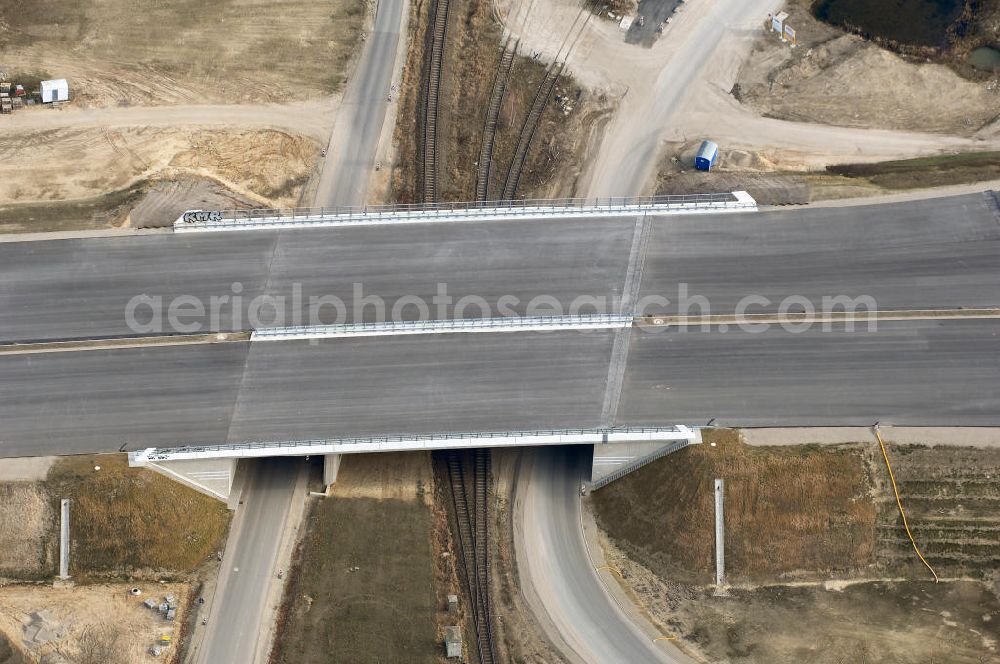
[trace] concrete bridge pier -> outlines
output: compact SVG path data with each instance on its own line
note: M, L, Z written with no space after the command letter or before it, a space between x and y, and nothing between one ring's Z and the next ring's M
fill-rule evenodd
M341 453L324 454L324 465L323 482L327 490L336 482L342 455Z

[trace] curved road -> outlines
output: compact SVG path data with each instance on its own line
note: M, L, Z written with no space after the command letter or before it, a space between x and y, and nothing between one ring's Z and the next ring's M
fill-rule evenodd
M692 661L668 644L653 645L652 637L629 619L605 590L588 555L581 526L581 505L579 489L588 469L590 448L551 447L526 450L515 499L514 533L516 556L521 585L539 621L558 650L571 661L601 664L686 663Z

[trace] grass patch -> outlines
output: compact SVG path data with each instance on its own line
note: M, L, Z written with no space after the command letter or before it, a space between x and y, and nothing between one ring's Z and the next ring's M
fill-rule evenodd
M430 508L422 502L395 499L351 498L328 498L317 503L310 512L294 575L289 584L282 626L276 639L271 661L276 664L347 664L397 662L433 664L439 653L435 632L435 596L431 542L433 529Z
M993 151L948 155L882 162L870 164L848 164L828 166L827 172L839 176L867 180L873 184L890 189L906 189L970 183L1000 178L1000 152Z
M228 528L230 514L223 503L147 470L128 468L125 455L85 455L60 459L50 471L47 484L56 515L60 498L71 498L72 549L71 573L78 577L93 574L133 574L148 570L169 574L183 574L192 570L219 548ZM102 470L94 471L95 464Z
M0 206L0 233L61 231L72 230L93 230L107 228L121 223L127 210L137 203L148 187L148 183L144 181L127 188L92 198L65 201L36 203L26 203Z
M871 498L869 480L861 453L850 450L802 448L759 448L742 445L735 430L705 432L705 443L663 458L592 494L599 524L621 548L661 577L689 583L710 583L714 577L714 478L725 478L726 550L727 574L730 580L767 580L786 572L857 568L873 561L875 506Z

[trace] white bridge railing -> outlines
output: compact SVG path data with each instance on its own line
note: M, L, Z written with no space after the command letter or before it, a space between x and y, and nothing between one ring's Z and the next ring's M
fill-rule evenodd
M220 210L216 211L192 210L183 213L174 223L174 232L199 232L352 226L507 219L534 219L546 217L574 218L650 214L657 215L756 211L756 201L745 191L726 193L609 198L532 200L489 202L481 204L463 203L316 208Z
M614 329L631 327L634 318L629 315L581 315L577 316L501 317L476 319L457 319L414 321L396 321L331 325L261 328L254 331L251 336L252 341L280 341L332 338L412 335L431 334L575 330Z
M684 440L694 440L698 435L688 426L678 425L670 427L626 427L606 429L578 429L420 434L296 441L252 442L164 448L151 448L130 452L130 465L134 466L164 461L215 458L240 458L396 451L573 444L592 444Z

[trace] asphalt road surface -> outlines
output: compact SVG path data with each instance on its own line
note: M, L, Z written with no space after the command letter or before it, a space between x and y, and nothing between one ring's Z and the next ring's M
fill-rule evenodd
M519 574L522 578L522 587L530 590L529 604L541 618L540 623L560 651L573 662L592 664L640 664L687 661L683 656L671 655L671 648L656 645L625 616L606 593L586 552L581 529L581 510L579 487L587 475L589 455L569 448L533 448L518 481L514 520Z
M366 435L599 426L611 359L612 333L565 331L544 333L486 333L281 342L260 342L0 356L0 456L81 453L185 444L326 438ZM617 424L701 424L713 417L726 426L857 425L879 420L900 425L1000 426L1000 323L996 320L917 320L879 323L877 331L844 332L841 326L795 334L776 327L760 335L739 330L633 332L617 414Z
M0 342L125 335L133 332L125 318L129 300L143 294L160 299L156 309L166 323L170 302L181 302L182 322L199 328L179 331L235 331L248 329L255 296L285 297L284 324L310 322L310 297L336 296L344 303L346 321L370 320L377 315L374 306L359 306L367 295L382 299L388 316L406 295L428 303L431 317L453 318L460 297L481 296L495 316L504 295L518 299L510 309L523 314L535 296L550 296L566 311L577 297L610 298L620 294L631 252L635 217L613 219L502 221L327 229L0 243ZM820 306L824 296L873 296L881 309L1000 306L1000 212L992 198L976 194L924 201L855 207L802 209L743 214L654 217L640 283L643 306L650 312L682 310L682 283L690 296L707 297L713 313L731 313L745 295L762 295L772 301L766 306L752 305L750 312L776 311L784 297L797 294ZM275 324L274 301L259 299L255 309L260 326ZM453 299L442 317L432 302L441 283ZM338 313L332 306L317 306L318 322L335 322ZM136 311L138 323L152 323L152 309L141 304ZM175 298L184 296L201 303L201 314ZM293 303L296 295L305 306L297 320ZM413 318L418 310L408 305L400 317ZM460 316L482 316L474 304ZM212 297L217 298L219 315L212 317ZM649 296L668 298L663 306Z
M209 629L194 658L195 664L247 664L255 661L257 642L271 585L276 582L276 563L283 533L295 496L296 480L304 465L299 458L273 458L253 462L244 501L239 507L227 545L209 618Z
M327 151L327 159L322 170L314 202L315 206L360 205L366 203L368 182L374 167L376 151L386 115L394 64L399 44L401 22L404 4L403 0L379 0L372 34L368 38L365 48L348 84Z

